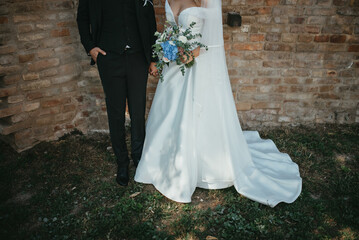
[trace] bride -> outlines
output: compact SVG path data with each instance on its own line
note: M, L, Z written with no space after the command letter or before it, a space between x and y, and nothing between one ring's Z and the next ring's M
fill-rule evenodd
M184 77L175 63L171 64L163 70L164 82L159 81L146 126L146 136L142 156L135 174L135 181L154 185L156 189L168 198L178 202L186 203L191 202L191 197L197 187L208 189L220 189L232 186L241 194L252 200L274 207L280 202L292 203L301 193L302 182L297 164L293 162L288 154L279 152L273 141L269 139L261 139L257 131L242 131L238 118L228 75L223 43L222 13L220 0L204 0L199 4L192 0L165 0L166 20L186 29L192 22L196 22L192 33L201 33L203 37L197 40L208 46L208 51L200 49L194 49L195 63L192 68L186 69ZM191 59L182 59L187 62Z

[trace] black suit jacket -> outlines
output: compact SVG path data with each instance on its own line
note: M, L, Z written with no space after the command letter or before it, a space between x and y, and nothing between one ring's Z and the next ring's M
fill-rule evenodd
M102 15L101 0L80 0L79 3L77 17L77 22L81 41L88 55L89 55L90 50L97 46L99 42L100 38L101 29L102 23ZM132 0L136 2L136 9L139 28L140 33L143 47L148 63L157 61L152 56L152 46L155 42L157 38L153 35L156 31L156 24L154 8L152 4L148 1L144 7L145 0ZM95 64L92 58L91 60L91 65Z

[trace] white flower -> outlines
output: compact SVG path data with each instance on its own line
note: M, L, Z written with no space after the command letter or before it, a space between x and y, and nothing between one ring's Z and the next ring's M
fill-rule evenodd
M175 46L175 43L173 41L169 41L169 44L173 46Z
M185 36L179 36L178 39L179 41L185 44L185 42L186 44L188 40L187 39Z

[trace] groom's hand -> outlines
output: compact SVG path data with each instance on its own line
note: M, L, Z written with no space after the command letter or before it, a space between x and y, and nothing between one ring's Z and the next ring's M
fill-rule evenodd
M156 66L156 63L155 62L151 62L148 70L151 75L156 77L158 74L158 70Z
M99 48L100 47L96 47L90 50L90 54L92 58L96 63L97 61L98 54L106 55L106 52Z

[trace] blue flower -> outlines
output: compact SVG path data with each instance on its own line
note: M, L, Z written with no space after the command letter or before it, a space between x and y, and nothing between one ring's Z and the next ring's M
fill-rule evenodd
M164 57L171 61L173 61L177 59L178 48L174 43L173 41L167 41L163 43L161 43L161 45L164 53Z

